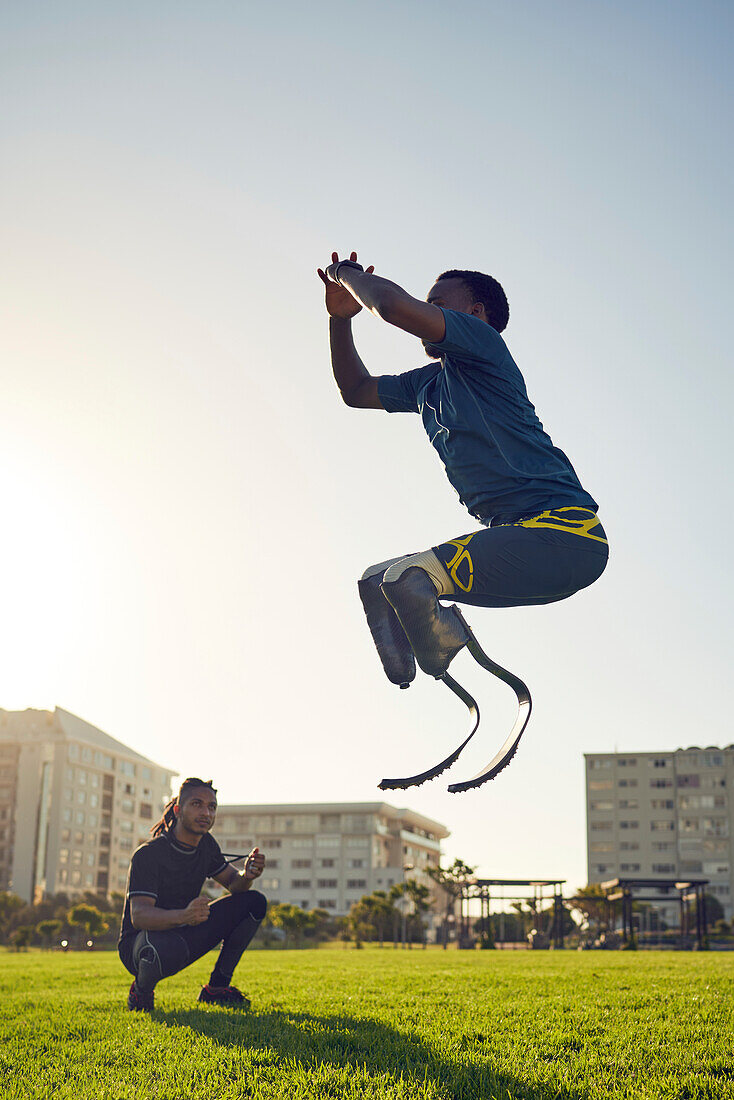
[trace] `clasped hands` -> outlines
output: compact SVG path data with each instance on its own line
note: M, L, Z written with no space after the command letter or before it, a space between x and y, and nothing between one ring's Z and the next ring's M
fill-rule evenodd
M351 269L370 274L374 273L374 265L369 266L365 270L357 260L357 253L353 251L348 259L340 260L336 252L332 252L332 263L325 269L317 269L319 276L326 288L326 305L328 313L334 318L348 319L354 316L362 309L361 305L345 287L339 282L339 270Z

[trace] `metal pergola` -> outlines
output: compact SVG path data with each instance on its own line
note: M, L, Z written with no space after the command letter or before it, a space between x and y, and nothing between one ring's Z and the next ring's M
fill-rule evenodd
M494 893L495 900L532 902L535 926L535 930L539 932L538 923L544 902L552 902L553 908L550 934L554 948L560 949L564 947L564 932L562 888L566 880L558 879L546 880L496 879L473 879L464 884L460 898L460 925L459 946L468 945L469 937L466 931L468 920L468 905L471 901L480 900L480 925L483 933L489 930L490 907ZM525 893L507 894L506 889L523 888ZM465 919L465 904L467 908L467 914ZM546 890L550 891L547 897Z
M690 934L694 932L696 945L700 949L706 946L707 934L707 923L705 889L709 883L708 879L689 878L684 880L657 878L616 878L600 884L613 916L612 902L621 901L622 929L623 942L627 943L634 939L632 916L632 907L635 902L645 902L660 905L672 900L664 895L673 889L677 891L680 910L680 925L682 946ZM663 896L659 893L655 894L638 892L653 890L664 891ZM694 914L691 913L691 903L695 903Z

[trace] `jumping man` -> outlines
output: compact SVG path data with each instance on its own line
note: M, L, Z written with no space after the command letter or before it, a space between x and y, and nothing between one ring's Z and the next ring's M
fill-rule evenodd
M514 686L521 700L523 684L484 655L457 608L441 606L441 598L487 607L545 604L565 599L596 581L608 562L608 541L596 514L598 504L582 486L567 456L552 443L529 400L523 378L500 334L506 328L510 314L504 290L492 276L469 270L448 270L439 276L424 302L360 265L354 251L348 261L333 253L331 266L317 272L325 285L333 372L344 402L351 407L417 413L463 504L482 526L478 530L449 539L417 554L397 557L366 569L359 586L369 625L389 680L406 688L415 676L415 661L428 674L443 680L469 704L474 702L446 672L451 661L464 646L491 671ZM400 375L371 376L352 342L351 320L363 307L384 321L419 338L431 363ZM525 722L512 745L474 780L485 781L509 761ZM448 763L408 780L383 781L383 786L406 786L432 777ZM450 786L457 791L479 782Z
M118 949L122 962L134 978L128 997L128 1009L149 1012L154 1008L154 988L159 981L180 971L224 941L208 984L201 989L199 1002L247 1008L250 1002L231 983L235 967L257 931L266 911L266 898L250 886L262 873L266 858L256 847L250 854L241 873L228 863L210 832L216 817L217 801L212 782L190 777L183 782L178 796L169 802L160 821L151 829L153 839L137 849L131 860ZM213 902L200 894L206 878L212 878L231 892Z

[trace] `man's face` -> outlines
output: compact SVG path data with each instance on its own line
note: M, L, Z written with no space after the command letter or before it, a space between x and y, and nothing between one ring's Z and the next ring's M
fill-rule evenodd
M437 281L428 293L426 300L429 304L433 304L448 309L469 314L477 314L480 309L483 316L484 310L480 303L475 303L471 292L462 279L452 278ZM435 359L440 358L440 353L428 342L422 341L424 349L429 357Z
M190 833L202 835L210 831L215 821L217 806L216 797L211 788L201 786L194 789L188 793L184 801L179 805L177 819L181 826Z

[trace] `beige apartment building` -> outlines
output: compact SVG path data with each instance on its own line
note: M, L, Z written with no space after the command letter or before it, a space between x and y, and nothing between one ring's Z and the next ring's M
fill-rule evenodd
M213 833L225 853L246 854L256 845L267 855L267 866L260 883L270 902L292 903L302 908L321 908L343 916L362 895L414 878L434 887L424 870L440 864L441 841L451 835L443 825L406 808L397 808L383 802L358 803L271 804L261 805L220 805Z
M683 881L689 876L711 880L707 892L719 899L728 920L734 913L734 744L722 749L693 747L667 752L586 754L588 882L598 882L620 877L674 878Z
M30 902L61 891L71 896L87 891L108 893L124 890L131 852L150 835L149 831L169 796L173 770L158 765L73 714L58 708L54 710L0 711L0 891L9 890Z

